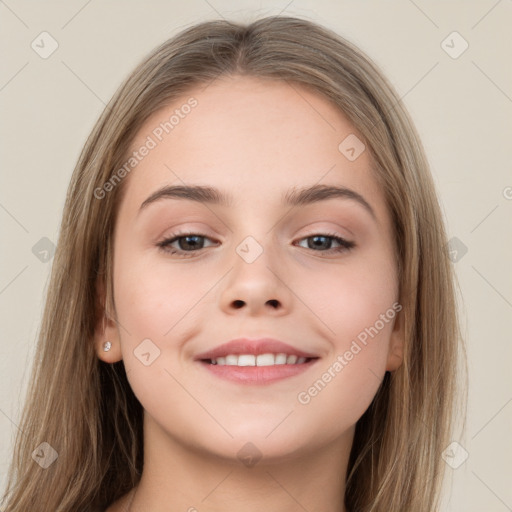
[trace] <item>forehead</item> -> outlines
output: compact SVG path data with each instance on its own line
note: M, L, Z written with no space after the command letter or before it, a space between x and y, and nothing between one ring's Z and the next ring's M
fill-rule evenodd
M145 146L152 147L129 174L125 199L133 208L139 207L146 197L157 188L168 184L200 184L214 186L229 193L236 201L281 199L282 193L295 186L310 186L318 183L350 186L376 202L376 209L383 208L382 197L370 169L371 161L367 150L351 162L340 149L340 143L349 137L358 137L358 132L341 111L326 98L299 85L282 81L245 77L223 77L208 85L197 86L155 113L143 124L132 144L130 153Z

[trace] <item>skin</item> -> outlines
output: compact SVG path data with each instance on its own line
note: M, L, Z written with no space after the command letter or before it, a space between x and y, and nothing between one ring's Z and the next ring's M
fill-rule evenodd
M382 192L372 173L368 150L351 163L337 148L343 138L358 133L342 113L320 96L295 85L244 77L229 77L194 90L148 119L137 135L132 148L139 148L154 129L193 95L199 103L129 174L116 225L114 248L114 294L116 319L99 324L95 341L98 357L109 364L123 359L131 387L144 408L144 470L131 507L131 512L180 510L256 512L260 510L346 512L343 502L347 466L356 423L374 398L386 371L394 371L402 364L403 336L401 314L391 321L306 405L297 400L298 393L307 390L350 346L353 340L399 300L391 220ZM313 367L298 375L268 385L248 386L221 380L192 359L198 354L239 336L276 338L321 357ZM355 200L335 198L292 209L280 203L281 194L292 188L318 184L345 186L359 192L375 210L376 220ZM197 184L214 186L234 196L232 206L208 205L181 199L161 199L138 212L143 201L163 185ZM188 250L188 259L164 252L155 245L180 229L206 235L195 252L183 239L172 244L175 249ZM235 248L249 235L263 247L263 253L251 264L240 257ZM147 337L160 349L160 355L147 367L132 352ZM335 253L336 242L328 237L315 250L310 237L330 232L357 244L352 250ZM263 456L256 465L247 468L236 455L247 442L252 442ZM132 492L113 504L107 512L127 510ZM111 340L111 351L103 352L102 343Z

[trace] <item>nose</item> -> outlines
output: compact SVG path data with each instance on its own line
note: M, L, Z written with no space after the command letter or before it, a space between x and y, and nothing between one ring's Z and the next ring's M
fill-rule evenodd
M264 250L254 261L248 260L238 254L234 257L232 268L226 277L220 297L221 307L226 314L244 314L250 316L257 316L268 315L279 316L289 313L292 306L292 293L287 280L287 275L283 265L279 265L279 257L272 257L270 251Z

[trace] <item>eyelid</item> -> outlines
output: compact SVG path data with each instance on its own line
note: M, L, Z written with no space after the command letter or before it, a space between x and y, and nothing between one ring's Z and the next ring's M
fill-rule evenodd
M341 239L345 243L353 248L357 247L356 238L352 230L343 225L337 224L333 225L331 221L330 226L320 225L309 226L305 228L305 232L301 233L300 237L295 237L296 240L313 236L326 236Z
M303 248L313 253L319 253L318 256L326 258L337 255L349 252L357 246L355 242L347 239L335 232L331 232L327 230L319 229L302 235L294 240L294 246L297 246L296 243L314 237L320 237L329 238L335 241L340 247L330 248L324 251L317 251L311 248ZM172 249L170 245L180 239L189 236L195 236L216 242L211 237L199 231L193 230L180 230L169 235L155 245L163 252L177 256L177 258L190 258L195 256L195 254L201 255L209 247L204 247L191 251L187 251L180 249Z
M342 246L338 248L332 248L326 251L315 251L320 253L329 254L335 252L349 251L357 246L355 242L344 237L335 232L331 232L327 230L319 230L302 236L297 239L299 241L318 236L319 237L323 237L330 238L334 240Z
M196 251L184 251L173 249L167 249L167 247L170 247L170 244L175 242L181 238L184 238L188 236L197 236L215 242L209 235L205 234L198 230L190 229L192 230L179 230L164 237L160 241L155 244L161 251L173 254L178 254L182 255L187 253L191 255L203 251L204 248L200 249Z

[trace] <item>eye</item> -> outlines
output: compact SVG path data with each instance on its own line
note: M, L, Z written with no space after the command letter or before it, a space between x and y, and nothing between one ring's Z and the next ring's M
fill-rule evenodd
M172 254L177 254L181 256L188 257L187 253L197 252L204 248L204 240L210 240L207 236L199 233L190 233L176 233L158 243L157 246L163 251ZM178 243L178 248L172 246L172 244Z
M205 248L204 243L205 240L212 240L205 235L198 233L187 232L185 233L176 233L156 244L164 252L181 257L189 257ZM326 233L322 234L318 233L301 239L307 241L311 240L311 243L307 242L307 248L316 252L329 253L338 253L348 251L355 247L355 243L331 233ZM332 247L333 241L339 247ZM177 243L177 247L172 246Z
M355 243L347 240L332 233L319 233L300 239L301 240L312 241L307 243L307 248L317 252L332 253L332 252L336 253L348 251L355 247ZM339 247L332 247L333 240Z

